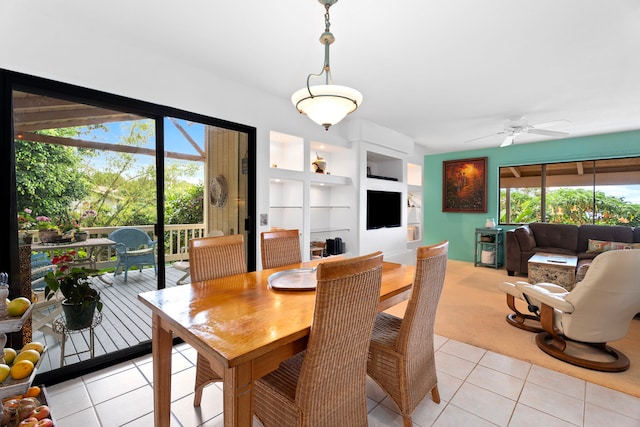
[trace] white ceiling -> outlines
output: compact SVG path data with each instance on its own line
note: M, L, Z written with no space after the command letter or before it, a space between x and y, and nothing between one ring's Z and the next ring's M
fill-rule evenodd
M565 124L550 129L570 133L574 136L640 129L640 0L402 0L385 2L378 0L341 0L331 8L331 29L337 40L330 49L334 83L354 87L364 94L364 102L354 115L406 134L433 153L499 146L505 136L496 135L469 143L463 141L500 132L507 120L523 117L532 123L567 120ZM109 2L111 6L99 11L80 8L77 1L59 0L47 7L72 15L76 33L109 27L109 38L174 58L191 66L289 99L294 91L304 86L307 74L321 71L324 50L318 39L324 28L324 7L316 0L236 0L223 2L218 0L162 1L145 0ZM538 135L523 135L516 143L532 142L550 138Z

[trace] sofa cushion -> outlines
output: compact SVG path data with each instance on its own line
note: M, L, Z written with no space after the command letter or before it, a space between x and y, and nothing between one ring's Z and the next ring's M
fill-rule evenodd
M611 250L634 249L640 249L640 243L632 243L609 241L605 241L589 239L588 244L587 253L598 253L605 252Z
M577 248L578 236L578 225L568 224L530 223L529 225L535 237L536 246L539 248L554 248L566 250L571 252L574 254L578 252Z
M579 227L578 238L578 252L588 252L589 239L602 241L617 242L630 243L634 241L634 230L632 227L624 226L602 225L584 224Z
M532 231L529 227L525 225L517 228L513 231L517 238L518 244L519 242L521 252L532 252L536 246L536 241Z

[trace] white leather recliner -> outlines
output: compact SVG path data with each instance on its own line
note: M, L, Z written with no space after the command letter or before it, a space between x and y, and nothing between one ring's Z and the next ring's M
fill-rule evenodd
M621 339L627 334L630 323L636 314L640 313L640 249L607 251L595 258L582 281L570 292L559 286L547 283L537 284L518 282L511 287L502 285L508 296L529 300L529 306L538 307L540 324L543 330L536 337L537 346L551 356L575 365L595 370L615 372L627 370L630 363L626 356L605 343ZM518 324L517 314L512 315Z

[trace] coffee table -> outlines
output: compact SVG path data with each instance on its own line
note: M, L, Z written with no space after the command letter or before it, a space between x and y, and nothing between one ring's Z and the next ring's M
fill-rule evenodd
M552 254L550 253L537 253L528 260L528 275L530 283L539 283L543 282L556 284L562 286L570 292L575 285L575 275L578 260L576 256Z

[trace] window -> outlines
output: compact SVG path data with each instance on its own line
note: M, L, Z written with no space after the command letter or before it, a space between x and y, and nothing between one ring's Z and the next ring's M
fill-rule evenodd
M500 224L522 224L532 222L564 223L573 224L598 224L640 226L640 156L631 158L594 160L557 163L500 167Z

